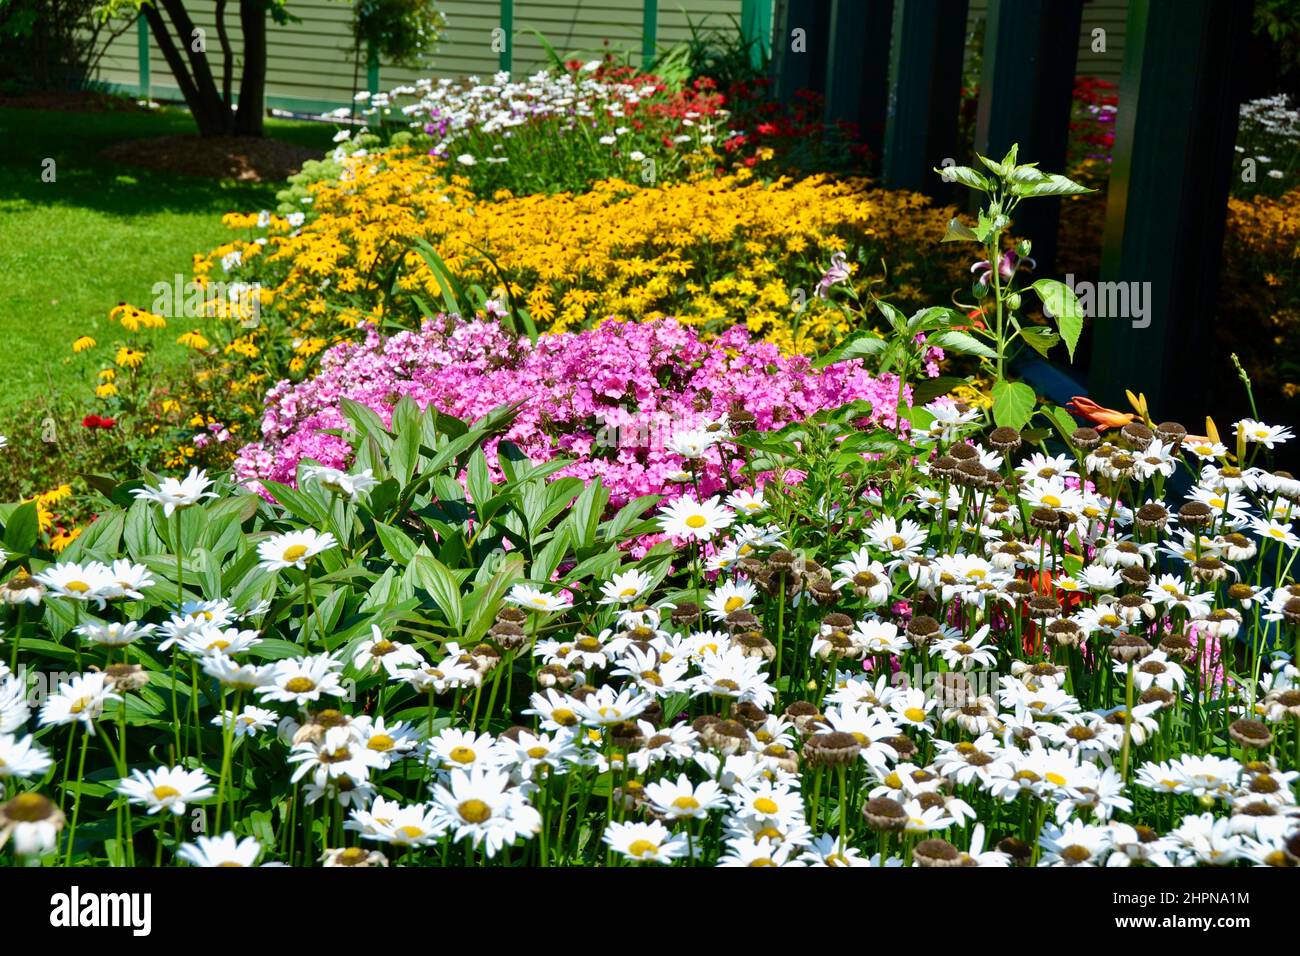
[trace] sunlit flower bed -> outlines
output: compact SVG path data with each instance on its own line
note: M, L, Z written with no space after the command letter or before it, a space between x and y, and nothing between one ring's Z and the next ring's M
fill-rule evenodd
M234 473L255 487L261 478L292 484L303 458L335 468L348 466L352 447L343 436L343 400L363 403L389 425L395 405L403 396L461 419L473 419L506 402L521 404L504 439L535 462L565 456L576 459L558 474L601 479L616 506L643 494L665 494L690 484L707 496L728 487L741 462L708 441L707 425L734 417L764 431L803 420L820 410L860 401L869 403L868 420L893 428L899 387L896 375L872 377L857 359L814 371L804 357L785 357L771 343L755 342L740 326L707 343L690 328L669 320L641 323L607 323L592 331L547 335L535 342L509 333L496 322L466 322L444 317L427 322L422 330L385 338L372 331L364 343L338 345L323 356L317 375L301 384L282 382L268 393L260 440L241 448ZM487 444L489 465L496 467L496 440Z
M361 116L370 126L340 131L336 156L388 142L400 130L434 156L454 165L471 183L476 194L487 196L502 188L517 193L581 191L603 178L617 177L651 184L676 181L694 172L714 167L732 140L721 95L690 86L674 90L659 77L597 60L562 70L543 70L519 80L502 71L491 78L424 80L380 94L359 94ZM354 111L342 109L340 119Z
M115 501L53 564L35 547L34 504L3 509L8 566L30 565L0 586L8 617L0 691L0 857L6 864L380 865L1289 866L1300 860L1297 755L1300 751L1300 589L1292 578L1300 484L1266 465L1290 430L1243 420L1233 450L1168 423L1133 421L1108 437L1076 428L1063 455L1030 454L1013 428L990 429L974 411L938 403L910 442L860 428L857 404L764 434L717 420L693 440L745 460L729 491L611 508L601 482L553 477L564 463L500 454L492 470L483 449L512 426L504 409L469 425L401 400L387 425L362 404L344 404L351 471L303 465L296 490L267 482L277 504L203 475L116 488ZM635 560L625 545L650 533L665 539ZM773 471L801 479L756 484Z

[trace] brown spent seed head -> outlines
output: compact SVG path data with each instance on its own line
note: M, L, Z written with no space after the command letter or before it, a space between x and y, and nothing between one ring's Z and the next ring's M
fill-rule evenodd
M902 804L897 801L887 797L879 797L867 801L863 808L863 816L869 826L878 831L885 832L896 832L904 829L908 821L908 814Z
M1209 505L1200 501L1188 501L1181 506L1178 513L1180 522L1185 528L1198 529L1208 526L1213 520L1213 512Z
M938 838L922 840L913 849L913 860L922 867L954 867L963 865L963 858L960 852L948 841Z
M1262 722L1246 718L1242 718L1234 721L1229 727L1229 735L1236 741L1244 747L1255 749L1263 749L1269 747L1272 743L1274 738L1272 732Z
M1018 430L1003 426L994 429L988 437L988 444L997 451L1005 453L1014 451L1022 445L1022 436Z

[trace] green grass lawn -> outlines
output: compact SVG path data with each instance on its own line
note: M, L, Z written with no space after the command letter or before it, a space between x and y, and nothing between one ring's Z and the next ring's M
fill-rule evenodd
M277 184L249 184L158 173L108 162L98 154L118 141L195 132L187 112L172 108L151 112L102 113L50 112L0 108L0 264L0 330L4 332L5 386L0 389L0 434L14 406L49 396L87 391L92 372L86 356L73 357L70 345L77 336L89 333L103 345L122 335L122 329L106 320L109 309L123 300L148 308L154 283L189 275L192 254L212 248L231 235L219 222L223 212L273 208ZM267 120L267 135L326 150L335 129L327 124ZM170 328L152 334L158 362L177 362L185 350L174 341L184 329ZM42 181L43 162L49 157L56 162L56 181Z

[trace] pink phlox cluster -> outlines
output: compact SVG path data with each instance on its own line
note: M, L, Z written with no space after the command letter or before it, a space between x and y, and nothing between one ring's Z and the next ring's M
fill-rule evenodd
M535 342L511 333L499 323L440 315L416 330L384 336L371 329L363 341L339 344L323 354L316 376L301 382L281 381L267 393L260 440L242 448L234 466L238 478L256 489L261 478L293 485L299 461L308 458L332 467L348 467L351 447L345 439L325 432L347 427L340 407L343 397L365 404L389 425L394 404L403 396L463 420L472 420L506 403L523 403L505 437L536 463L559 456L575 459L558 474L605 482L615 507L642 494L672 494L684 487L672 480L686 462L667 448L673 435L717 419L739 406L754 416L759 430L776 428L819 411L864 399L872 403L874 423L894 427L898 384L893 376L875 378L856 359L815 370L804 356L785 356L772 344L754 339L739 325L707 342L692 328L671 319L640 323L606 322L591 330L542 336ZM698 464L700 491L707 496L726 489L725 467L736 473L741 465L732 451L714 446ZM484 448L494 471L498 438Z

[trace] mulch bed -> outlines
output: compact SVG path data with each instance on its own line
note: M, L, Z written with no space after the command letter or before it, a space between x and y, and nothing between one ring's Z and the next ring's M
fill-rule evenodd
M229 136L204 139L196 135L180 135L122 142L103 150L101 156L114 162L176 174L251 182L281 181L300 171L305 160L322 158L321 150L271 139Z

